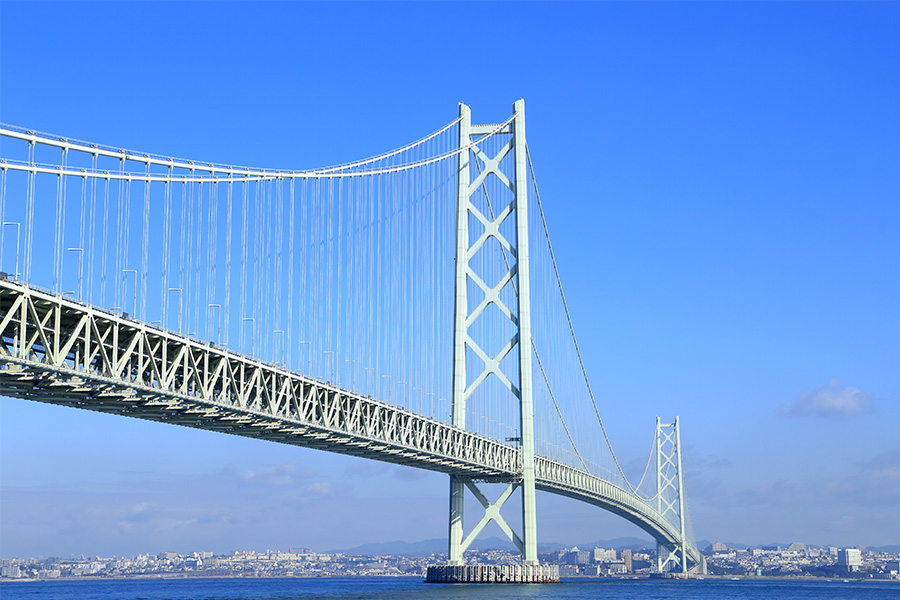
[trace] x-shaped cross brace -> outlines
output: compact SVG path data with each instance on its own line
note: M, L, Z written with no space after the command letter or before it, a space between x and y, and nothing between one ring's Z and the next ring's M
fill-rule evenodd
M469 195L473 194L486 178L488 174L492 173L496 175L510 190L515 191L514 186L504 174L500 168L500 162L509 152L512 147L513 142L511 138L500 150L494 158L488 157L480 148L474 147L473 151L477 157L484 163L484 169L469 186Z
M486 525L492 520L496 522L507 536L517 547L524 554L524 543L521 539L510 527L500 513L500 509L516 488L519 483L510 483L495 502L491 503L471 480L466 480L465 485L479 501L485 510L484 516L464 540L461 546L461 553L465 552L470 545L477 537Z

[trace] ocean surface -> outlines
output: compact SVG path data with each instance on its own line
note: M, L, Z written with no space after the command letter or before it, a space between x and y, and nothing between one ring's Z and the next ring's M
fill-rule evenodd
M586 600L591 599L640 600L713 599L820 600L845 599L900 600L900 582L882 581L795 581L725 580L569 579L559 584L523 585L426 584L419 578L328 578L252 579L248 578L169 580L142 579L134 580L8 582L0 583L0 599L7 600L333 600L341 599L364 600L519 600Z

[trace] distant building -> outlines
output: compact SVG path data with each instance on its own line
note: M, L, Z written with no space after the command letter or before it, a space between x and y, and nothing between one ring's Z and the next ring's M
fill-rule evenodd
M616 550L612 549L607 550L602 548L594 548L594 562L600 563L605 562L612 562L617 560L617 555Z
M849 571L858 571L862 563L861 558L861 550L853 548L849 548L847 549L839 549L837 563L839 567L842 567Z
M625 564L621 562L617 561L610 564L608 568L609 575L616 575L623 574L627 572L627 568Z
M58 569L43 569L38 572L38 577L48 579L59 578L61 575L61 571Z
M714 542L711 547L712 552L716 553L717 552L727 552L728 548L727 545L721 542Z
M559 572L560 570L560 576L577 576L581 574L577 565L560 565Z
M622 552L622 559L624 563L627 572L633 572L632 553L631 549L624 549Z
M560 553L559 559L561 563L565 564L580 565L588 565L591 561L591 556L590 552L581 550L577 547L573 547L571 550Z
M3 566L0 573L3 577L18 578L22 577L21 571L19 567L14 565L9 566Z
M806 544L801 542L792 542L787 549L790 551L805 551L806 549Z

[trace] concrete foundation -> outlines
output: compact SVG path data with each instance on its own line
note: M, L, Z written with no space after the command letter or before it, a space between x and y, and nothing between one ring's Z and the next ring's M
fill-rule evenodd
M427 568L426 583L559 583L559 565L434 565Z

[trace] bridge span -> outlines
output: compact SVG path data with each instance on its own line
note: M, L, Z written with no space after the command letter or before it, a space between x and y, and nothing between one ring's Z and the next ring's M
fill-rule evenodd
M473 125L469 106L459 105L459 118L412 144L372 158L331 167L305 170L260 169L181 159L74 140L0 124L0 394L351 455L449 474L449 573L464 563L464 551L492 520L520 550L525 571L538 573L536 489L590 503L631 521L658 540L657 572L701 565L685 498L679 422L656 424L653 450L642 482L632 487L611 448L575 334L525 137L524 101L518 100L507 121ZM485 509L478 524L465 535L462 512L469 494ZM504 502L516 492L521 496L522 512L514 529L501 513ZM492 502L480 486L491 482L506 487Z
M0 394L7 396L318 449L498 483L519 482L522 458L518 448L286 369L71 300L6 279L0 281ZM536 456L536 489L591 503L626 518L665 545L680 545L678 530L649 503L599 477L552 459ZM690 561L701 561L696 548L688 548Z

